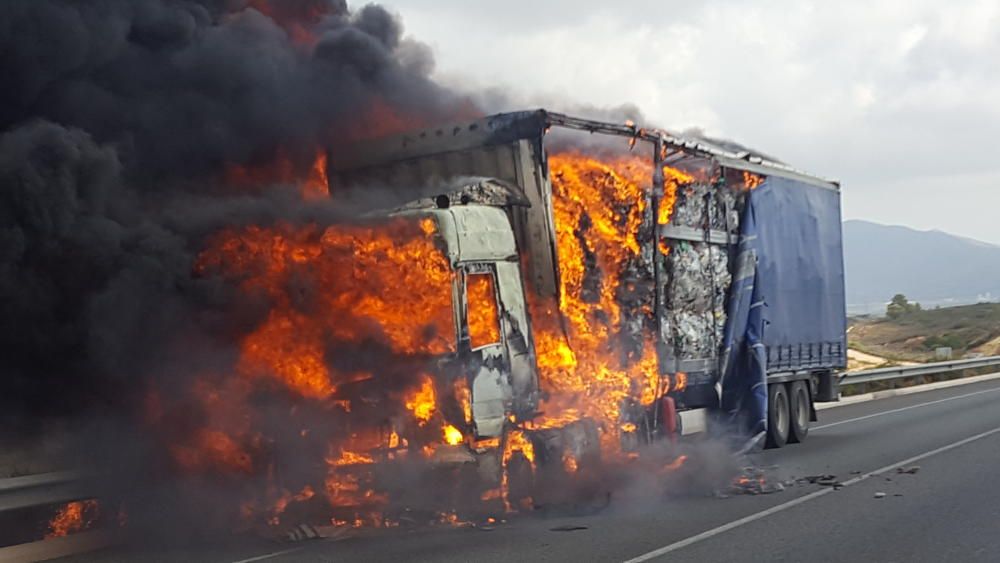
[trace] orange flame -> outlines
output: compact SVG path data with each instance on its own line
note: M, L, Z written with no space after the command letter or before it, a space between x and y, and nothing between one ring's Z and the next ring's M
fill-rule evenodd
M464 419L467 424L471 424L472 420L471 403L471 393L469 388L468 381L464 378L458 378L453 382L455 396L462 408Z
M355 452L343 450L338 458L327 458L327 463L336 466L343 466L365 464L370 464L375 462L371 455L361 452Z
M520 452L531 465L533 471L534 468L535 456L532 442L528 439L524 432L519 430L513 430L507 434L507 438L502 457L502 464L503 470L502 474L500 491L506 512L511 512L516 508L511 504L509 495L510 491L509 474L509 464L514 452Z
M499 317L492 275L484 274L471 274L467 276L468 312L468 321L471 345L474 348L484 345L500 342Z
M330 4L320 2L300 3L291 10L281 4L292 4L279 0L249 0L247 5L259 11L270 18L287 32L290 38L294 43L303 47L313 47L317 40L315 27L330 8Z
M743 171L742 173L744 184L747 188L751 190L755 189L763 182L764 178L763 176L747 171Z
M231 164L226 166L223 176L227 185L245 190L250 190L270 185L280 184L299 187L300 195L307 200L316 200L329 197L329 190L327 178L327 155L325 150L317 149L311 163L306 170L306 162L296 163L286 152L279 150L270 161L258 164L244 165Z
M460 430L449 424L443 428L443 434L446 443L450 445L458 445L464 441L464 437Z
M293 495L287 490L282 491L280 497L276 499L272 508L272 515L268 522L274 526L280 524L280 516L291 502L301 502L310 499L316 495L311 486L306 485L299 493ZM245 505L245 510L252 513L252 506Z
M411 354L438 354L455 349L450 289L451 271L447 260L427 231L428 223L399 219L381 227L337 226L322 229L314 225L296 228L284 224L272 228L250 227L226 230L215 236L196 264L199 271L222 271L235 278L247 294L263 294L274 303L267 319L245 339L238 370L247 377L271 377L304 397L320 399L331 395L337 384L372 377L365 373L332 373L325 356L328 340L351 343L374 339L387 342L393 351ZM295 278L306 273L324 289L314 295L307 312L296 306Z
M413 412L414 416L421 425L429 421L435 412L436 406L436 399L433 381L430 377L425 375L422 382L421 386L410 395L405 404L406 408Z
M575 458L570 452L566 451L563 454L562 460L564 469L567 473L571 474L575 474L578 468L577 462Z
M681 391L686 388L687 382L687 374L683 372L679 372L674 375L674 382L673 391Z
M448 512L446 513L440 513L438 517L438 522L440 523L458 527L467 527L475 525L471 522L461 520L455 512Z
M278 384L299 397L350 411L352 398L333 398L339 386L374 377L366 371L338 369L329 356L332 346L350 349L360 342L378 342L389 353L405 358L438 356L455 350L457 341L452 312L452 269L439 245L434 220L398 218L375 225L293 226L284 224L227 229L212 237L196 263L196 273L223 275L248 295L267 300L271 307L266 317L242 340L236 380L255 385ZM327 477L321 490L332 507L373 507L385 502L385 496L374 491L363 469L377 460L370 452L377 447L408 448L408 439L402 427L384 433L373 428L351 437L351 444L331 443ZM209 427L198 431L195 438L170 449L179 466L197 470L250 472L255 464L247 445L255 439L249 428L220 429ZM438 391L429 375L419 372L397 397L399 409L409 409L416 427L440 416ZM221 397L241 400L236 396L210 392L204 400L207 411L215 412ZM303 295L302 279L308 279L316 291ZM243 420L243 414L237 411L231 419ZM368 523L370 513L357 516ZM301 433L304 439L313 439L308 432Z
M657 224L664 225L669 223L671 213L676 203L677 194L677 190L680 185L694 181L694 176L670 167L664 167L664 183L663 196L660 206Z
M647 208L647 195L652 182L652 166L648 159L636 156L601 161L575 153L563 153L549 157L560 271L560 311L567 322L565 336L554 312L538 303L532 303L533 318L536 322L536 347L542 384L551 395L543 406L545 417L536 424L541 427L561 425L586 416L605 423L602 427L616 430L621 402L630 397L649 405L656 397L656 363L651 336L646 336L635 356L624 359L619 339L622 323L620 291L630 289L621 275L627 264L642 258L638 236ZM602 437L602 443L609 446L618 441L607 431ZM662 204L668 217L673 199L665 197ZM651 316L650 306L641 307L642 316Z
M175 444L171 450L173 458L181 467L193 471L217 471L225 473L240 473L249 474L253 469L253 463L250 454L233 438L221 430L200 429L196 434L192 444Z
M663 471L673 471L678 469L683 466L687 459L687 455L679 455L675 460L668 464L663 467Z
M520 451L529 462L534 462L535 457L532 443L522 431L516 431L509 432L504 454L504 459L507 460L513 452Z
M49 523L49 532L45 535L46 539L64 536L90 528L98 515L99 506L96 500L73 501L63 505Z

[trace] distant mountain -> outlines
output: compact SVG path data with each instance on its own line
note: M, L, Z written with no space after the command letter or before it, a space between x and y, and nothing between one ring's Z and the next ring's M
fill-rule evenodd
M918 301L927 306L971 303L981 300L994 300L1000 297L1000 246L936 231L920 231L900 226L891 226L858 220L844 221L843 228L848 310L854 312L874 312L896 293L903 293L912 301Z

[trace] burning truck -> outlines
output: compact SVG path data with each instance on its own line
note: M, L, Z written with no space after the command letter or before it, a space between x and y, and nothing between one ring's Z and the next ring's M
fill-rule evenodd
M52 535L85 528L93 517L155 532L168 520L186 528L321 521L339 526L461 519L550 505L565 497L599 499L623 468L692 468L672 438L706 428L742 438L738 448L764 436L773 446L805 438L814 402L836 398L834 371L844 365L844 303L838 187L731 144L681 138L654 129L580 119L544 111L512 113L424 129L376 141L357 141L482 114L472 101L431 81L427 50L404 35L398 19L374 4L352 10L342 1L147 2L13 3L5 16L20 33L3 35L7 102L2 111L0 258L5 305L4 426L17 442L40 433L72 434L62 466L91 467L107 489L62 508L52 520ZM358 217L349 196L391 187L380 212Z
M644 463L652 445L672 444L677 436L705 431L727 437L735 449L805 440L816 402L837 400L837 371L846 365L845 316L839 186L757 154L640 126L587 120L539 110L498 115L341 147L319 157L304 198L373 186L428 196L342 224L325 227L245 227L218 233L199 257L196 270L223 273L249 292L265 292L277 306L243 343L237 378L225 389L206 389L199 395L212 412L226 411L225 405L252 402L248 381L270 377L321 407L295 439L323 450L324 473L269 466L267 499L246 502L245 515L269 514L272 525L318 500L337 525L394 525L430 514L446 523L562 503L604 500L616 469ZM230 437L249 434L244 428L196 431L189 443L172 446L174 460L190 470L212 463L250 470L278 442L239 444ZM684 464L685 455L656 458L656 471L668 472Z
M372 185L404 188L450 186L439 195L411 202L389 215L420 218L448 264L437 293L443 301L437 314L451 317L451 327L435 333L450 340L448 359L426 375L442 406L445 442L465 452L454 458L483 467L498 489L483 491L482 498L501 498L509 507L538 492L546 472L575 473L588 462L636 457L644 444L713 427L773 447L804 440L815 416L814 402L837 400L837 372L846 362L843 266L838 185L749 152L734 152L708 141L679 138L658 130L587 120L540 110L497 115L359 144L329 157L329 181L333 187ZM521 493L510 492L512 475L520 478Z
M815 414L812 402L836 400L837 370L845 368L845 324L839 186L747 151L735 153L709 141L680 138L652 129L593 121L540 110L496 115L468 123L443 126L355 146L350 154L331 156L330 182L337 185L444 185L456 178L493 178L405 206L462 213L486 207L504 211L508 221L481 227L513 236L519 268L502 277L490 267L471 266L493 281L501 316L515 315L517 328L500 342L504 358L527 357L505 365L508 373L476 392L477 375L471 375L473 427L477 436L500 437L499 410L481 410L477 396L503 400L504 416L533 425L548 425L588 417L612 424L618 437L634 434L647 441L651 436L704 428L710 411L719 410L747 437L765 437L774 448L804 439ZM521 317L519 302L508 314L502 291L527 294L530 318ZM472 306L456 281L456 319L461 327L464 307ZM587 132L599 142L578 142L551 129ZM453 259L456 270L470 267Z

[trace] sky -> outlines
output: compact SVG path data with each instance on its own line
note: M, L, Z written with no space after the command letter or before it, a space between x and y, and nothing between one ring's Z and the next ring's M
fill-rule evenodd
M611 107L631 102L640 108L649 122L677 131L697 126L710 136L727 137L775 156L796 167L843 183L843 217L938 230L1000 244L1000 3L996 0L815 2L803 1L687 1L507 0L503 2L444 0L383 0L401 16L408 36L430 46L434 54L436 78L464 89L504 91L515 109L543 106L556 111L582 104Z

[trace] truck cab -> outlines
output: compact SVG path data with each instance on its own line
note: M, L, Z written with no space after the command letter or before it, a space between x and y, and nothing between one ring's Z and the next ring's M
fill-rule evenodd
M538 406L538 379L533 341L515 240L507 215L500 209L484 205L451 205L439 197L436 208L398 211L392 215L431 220L452 269L451 287L458 367L443 372L466 379L470 391L471 421L475 436L480 439L501 437L506 421L528 419Z

